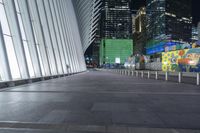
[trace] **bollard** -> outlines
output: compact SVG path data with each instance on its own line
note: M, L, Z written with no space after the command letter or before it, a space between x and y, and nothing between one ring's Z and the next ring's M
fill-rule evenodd
M200 85L200 74L198 72L197 75L197 85Z
M136 77L140 76L139 75L137 70L136 73Z
M178 82L181 83L182 81L182 73L180 71L178 74Z
M166 72L165 75L165 80L168 81L168 72Z
M141 77L144 78L144 71L141 72Z
M156 70L155 75L155 79L158 80L158 72Z
M130 76L130 70L128 70L128 76Z
M150 79L150 72L148 70L148 79Z

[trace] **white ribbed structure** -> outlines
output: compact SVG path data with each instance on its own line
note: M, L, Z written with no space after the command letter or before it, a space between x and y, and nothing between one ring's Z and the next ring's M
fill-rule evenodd
M100 5L101 7L102 1L100 0L72 0L73 2L76 13L77 18L80 31L81 35L82 45L83 43L83 47L84 53L91 44L94 40L95 39L96 31L97 26L100 14L100 9L101 11Z
M81 72L86 70L86 67L84 59L84 51L87 46L82 44L83 37L87 38L89 36L82 36L85 33L80 33L76 16L75 12L74 7L71 0L0 0L0 81L8 81L22 79L28 79L40 77L59 75L63 75L73 73ZM85 25L86 21L81 21L81 25ZM84 5L85 0L80 0ZM85 10L91 10L87 6ZM83 32L86 30L81 30Z

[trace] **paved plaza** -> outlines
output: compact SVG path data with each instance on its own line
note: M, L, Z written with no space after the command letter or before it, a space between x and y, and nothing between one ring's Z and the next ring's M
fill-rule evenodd
M181 84L151 79L145 79L121 75L114 73L95 71L87 72L62 78L49 80L41 82L0 90L0 133L200 133L200 87L198 86L187 84Z

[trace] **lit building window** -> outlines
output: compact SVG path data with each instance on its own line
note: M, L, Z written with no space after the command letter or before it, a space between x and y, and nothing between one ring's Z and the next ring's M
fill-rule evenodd
M7 53L9 53L8 56L9 63L12 76L13 79L20 79L21 77L18 64L15 52L13 45L13 42L11 37L6 35L4 35L5 42Z
M8 58L11 74L13 79L20 79L21 77L18 64L15 52L13 45L12 37L10 31L6 15L5 11L4 6L1 2L0 5L0 11L1 13L0 18L3 31L4 37L6 48Z

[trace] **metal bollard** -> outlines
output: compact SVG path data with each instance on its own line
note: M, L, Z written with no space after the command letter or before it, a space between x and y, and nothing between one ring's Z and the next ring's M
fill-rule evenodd
M148 79L150 79L150 72L148 70Z
M166 72L165 75L165 80L168 81L168 72Z
M140 76L139 75L138 71L136 71L136 77Z
M155 75L155 79L158 80L158 72L156 70Z
M180 71L178 74L178 82L181 83L182 81L182 73Z
M141 75L141 77L144 78L144 72L142 70Z
M200 85L200 73L197 73L197 85Z

